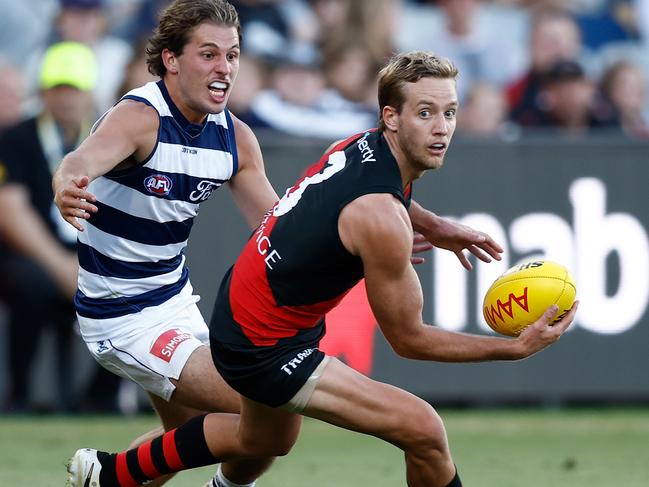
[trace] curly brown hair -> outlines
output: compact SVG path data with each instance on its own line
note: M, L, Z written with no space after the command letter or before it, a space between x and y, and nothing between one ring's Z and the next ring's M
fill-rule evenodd
M166 68L162 59L162 53L165 48L177 55L181 55L185 46L189 41L192 31L203 22L208 22L229 27L236 27L240 43L241 41L241 28L237 11L227 0L175 0L161 12L159 24L150 38L146 49L148 70L154 75L162 77L166 74Z
M392 57L379 73L378 84L378 99L380 112L378 129L382 132L385 128L382 116L383 107L388 106L394 107L400 113L405 101L403 90L404 83L414 83L425 77L444 79L456 79L459 69L449 60L424 51L412 51L405 53L401 53Z

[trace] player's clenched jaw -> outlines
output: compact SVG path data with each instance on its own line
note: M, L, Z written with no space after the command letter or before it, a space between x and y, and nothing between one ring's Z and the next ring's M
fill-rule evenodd
M414 177L418 177L424 171L430 169L436 169L442 166L444 157L452 138L456 124L456 116L458 104L455 83L455 79L425 77L414 83L406 83L403 87L404 101L400 113L395 114L391 124L394 128L394 137L403 155L403 162L414 172Z
M188 41L180 54L175 54L165 49L163 56L167 70L165 82L172 98L189 122L200 123L208 113L220 113L225 107L239 69L240 46L237 28L204 22L192 30Z

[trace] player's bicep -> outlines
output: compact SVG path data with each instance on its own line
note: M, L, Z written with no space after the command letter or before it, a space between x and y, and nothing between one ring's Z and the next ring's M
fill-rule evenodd
M412 246L412 230L405 208L390 195L366 195L345 208L341 214L339 227L344 245L353 253L360 256L363 262L367 293L371 307L384 335L397 353L407 348L407 341L421 325L421 314L423 303L421 287L417 276L410 262Z
M408 266L397 272L387 273L376 273L372 272L366 273L366 286L369 303L383 334L392 347L401 356L410 348L408 344L413 338L415 333L422 325L421 317L422 313L423 300L421 287L416 273L408 260Z
M88 175L92 179L108 172L130 156L134 156L138 159L144 159L154 149L159 125L159 121L156 110L142 103L125 101L116 106L104 117L91 135L72 153L70 158L84 165Z
M236 141L239 160L239 169L237 173L230 181L229 185L234 201L251 228L258 226L263 216L277 201L278 197L267 178L264 166L262 153L256 138L248 126L233 117L235 124Z

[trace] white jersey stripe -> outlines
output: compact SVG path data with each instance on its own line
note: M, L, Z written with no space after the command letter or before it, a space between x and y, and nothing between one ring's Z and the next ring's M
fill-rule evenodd
M187 246L187 241L160 246L143 244L138 242L135 242L106 233L86 222L86 231L79 233L79 241L90 246L99 252L112 259L128 262L153 262L171 259L180 253ZM93 238L88 238L91 232Z
M159 89L153 89L156 82L151 82L132 90L124 96L127 97L132 96L142 98L148 100L157 111L161 117L172 116L170 109L166 103L162 94Z
M159 142L156 154L159 155L155 160L151 159L145 165L145 167L154 167L158 170L165 172L186 174L197 178L227 180L232 176L232 167L233 159L232 154L226 152L200 148L196 147L185 150L190 152L183 153L184 146ZM218 155L222 159L224 163L216 164L213 159L214 155ZM189 157L190 164L186 163Z

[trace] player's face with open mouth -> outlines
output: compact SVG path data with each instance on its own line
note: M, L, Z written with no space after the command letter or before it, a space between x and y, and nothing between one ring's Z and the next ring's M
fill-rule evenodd
M184 47L182 54L176 58L178 67L178 81L181 93L181 98L190 116L185 115L191 121L197 122L203 119L207 113L220 113L225 107L239 68L240 46L236 28L206 22L199 25L193 32L188 43Z
M413 168L417 170L437 169L442 166L444 157L449 145L456 126L456 115L458 104L455 83L453 79L430 78L423 78L415 83L407 83L403 88L405 99L401 112L398 118L398 136L400 140L400 145Z

